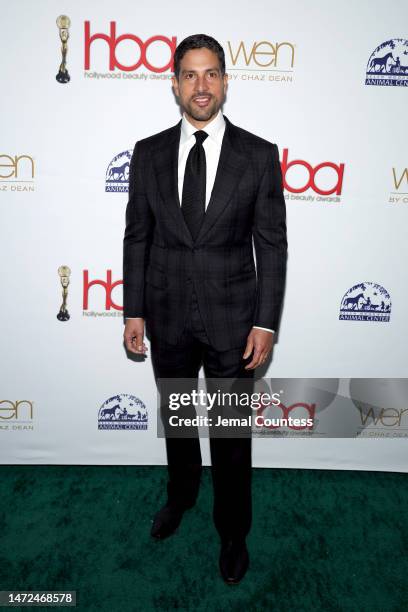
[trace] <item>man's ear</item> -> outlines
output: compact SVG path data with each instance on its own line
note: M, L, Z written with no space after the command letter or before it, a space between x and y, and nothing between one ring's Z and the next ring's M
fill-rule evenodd
M171 79L173 88L176 95L177 96L179 95L178 82L176 77L174 76L172 76Z

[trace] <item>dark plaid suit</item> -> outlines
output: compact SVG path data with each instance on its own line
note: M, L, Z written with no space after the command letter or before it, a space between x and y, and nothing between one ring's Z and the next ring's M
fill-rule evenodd
M214 185L198 237L193 241L181 211L177 184L179 139L181 123L136 143L130 166L129 199L126 211L123 264L124 317L144 317L146 324L146 331L151 340L152 360L156 377L196 377L202 361L207 377L252 377L253 371L244 370L242 357L248 335L253 325L277 330L284 289L287 249L285 204L277 146L233 124L223 115L226 123ZM251 518L250 493L251 439L210 440L214 483L214 519L221 536L248 533ZM198 439L166 439L170 479L168 485L169 499L187 506L193 504L197 494L201 462ZM256 271L253 254L252 238L255 246Z
M286 238L285 205L277 146L232 124L224 114L226 125L215 182L202 226L195 244L185 223L180 205L177 187L178 150L181 121L173 127L137 142L131 162L123 261L124 317L145 317L148 332L172 344L176 344L184 327L194 284L206 330L212 345L219 350L243 346L252 325L277 330L283 294L286 263ZM254 237L258 282L256 278L252 243Z

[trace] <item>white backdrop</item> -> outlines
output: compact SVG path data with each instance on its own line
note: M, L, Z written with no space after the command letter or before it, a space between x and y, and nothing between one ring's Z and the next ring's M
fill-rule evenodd
M126 163L136 141L175 124L181 117L171 89L170 70L156 72L171 61L171 42L202 31L215 37L224 47L230 80L224 113L234 123L278 144L281 160L301 162L284 169L287 203L289 256L287 288L278 343L266 377L339 378L339 390L347 396L351 378L395 379L407 376L407 262L408 178L406 151L407 68L408 6L403 0L391 0L384 11L382 2L370 0L344 4L320 0L276 2L208 1L198 15L185 0L172 5L162 0L141 5L131 1L22 1L2 2L1 38L2 116L0 171L2 292L1 297L1 340L0 459L1 463L165 464L164 440L156 437L156 392L150 359L139 363L127 357L122 340L122 253L127 175L113 185L105 181L111 169ZM254 466L407 471L405 397L398 405L385 394L381 408L399 410L396 422L382 418L375 425L381 438L254 439ZM116 23L116 38L126 33L140 38L147 62L134 70L110 69L108 40L96 39L90 45L90 62L86 67L85 21L91 34L110 35L110 22ZM63 85L55 80L62 54L56 18L63 13L70 17L67 63L71 81ZM141 57L137 42L128 39L116 44L116 60L127 67ZM62 300L58 269L63 264L71 269L67 305L70 321L56 319ZM106 292L101 283L88 288L88 305L84 300L84 271L91 281L106 281L109 270L115 286L109 295L116 306L106 303ZM384 64L374 62L373 80L384 78L389 85L366 84L366 70L372 59L384 57L391 52ZM105 408L119 407L111 429L100 429ZM124 405L130 414L136 404L143 414L137 423L121 419ZM208 439L201 440L205 463L209 464ZM315 184L306 186L310 174L305 163L315 169ZM324 198L319 193L337 186L339 192ZM310 401L308 397L291 396L291 401ZM340 318L340 305L346 308L346 320Z

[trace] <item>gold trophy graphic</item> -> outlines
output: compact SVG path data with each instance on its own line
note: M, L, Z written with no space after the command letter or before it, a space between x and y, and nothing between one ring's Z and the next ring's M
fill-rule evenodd
M70 277L71 271L69 267L63 265L58 268L58 272L60 280L62 287L62 291L63 301L58 314L56 315L58 320L62 321L66 321L70 319L70 316L67 309L66 305L68 293L68 286L70 281Z
M70 81L70 76L67 69L66 64L66 57L68 48L67 43L69 36L69 28L71 24L69 17L65 15L61 15L56 19L56 23L59 29L59 35L62 43L61 48L62 59L56 79L60 83L66 83Z

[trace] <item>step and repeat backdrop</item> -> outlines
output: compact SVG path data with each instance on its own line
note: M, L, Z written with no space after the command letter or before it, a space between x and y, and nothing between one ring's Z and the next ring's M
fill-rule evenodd
M287 208L289 253L286 293L279 336L269 368L258 373L258 388L283 391L281 405L262 408L260 414L289 417L314 415L313 427L262 425L253 448L254 466L407 471L408 394L407 239L408 205L407 112L408 97L408 4L403 1L361 1L343 4L323 1L207 1L198 12L185 0L170 4L162 0L152 3L46 0L2 2L1 36L2 126L0 138L1 280L1 310L0 463L7 464L166 464L165 443L157 434L157 396L149 352L145 360L127 354L123 344L122 247L128 191L129 164L136 141L176 124L181 116L171 85L174 49L185 36L203 32L218 39L225 51L229 85L223 112L230 121L279 145ZM204 463L209 464L208 439L201 438Z

